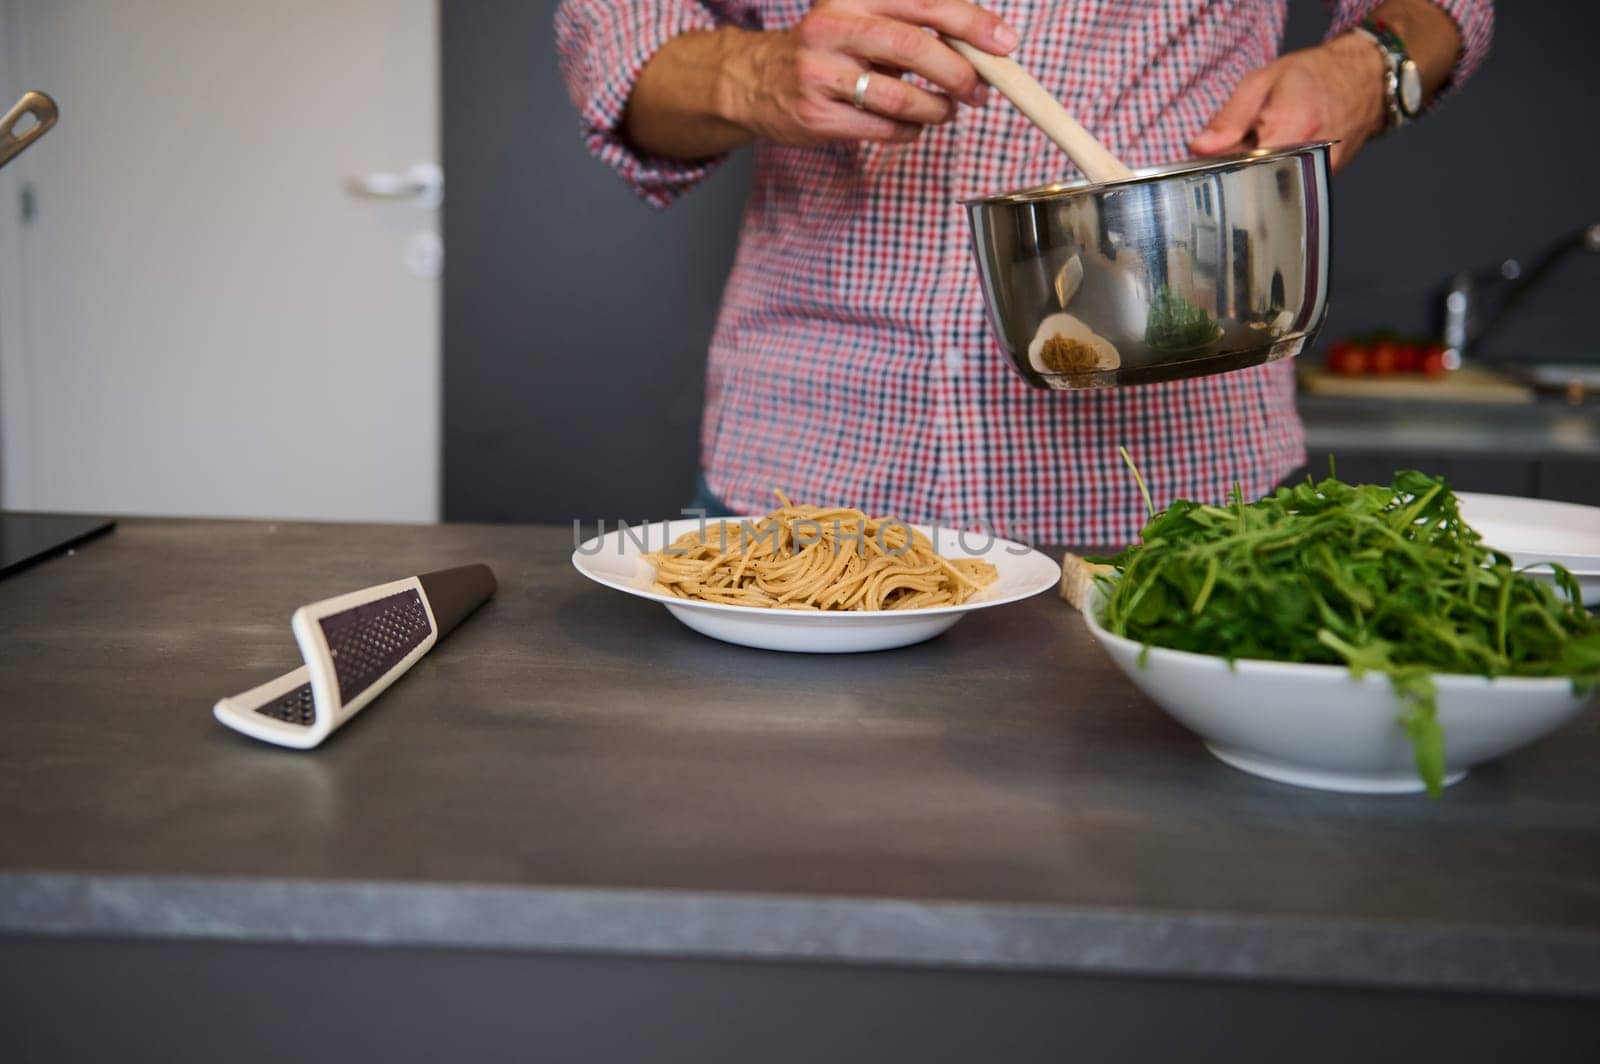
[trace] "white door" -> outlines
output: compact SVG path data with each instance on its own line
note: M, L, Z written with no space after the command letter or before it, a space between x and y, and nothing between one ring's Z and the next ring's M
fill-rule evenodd
M0 505L10 509L433 521L439 508L439 258L437 209L405 201L403 181L372 189L402 194L400 201L360 198L348 186L354 177L438 162L439 92L436 0L0 0L0 112L29 88L50 93L61 107L59 125L0 172Z

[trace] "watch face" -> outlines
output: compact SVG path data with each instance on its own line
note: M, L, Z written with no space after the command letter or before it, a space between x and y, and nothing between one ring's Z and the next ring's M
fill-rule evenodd
M1419 70L1414 61L1408 59L1401 63L1398 80L1398 102L1403 110L1408 116L1416 114L1421 109L1423 93Z

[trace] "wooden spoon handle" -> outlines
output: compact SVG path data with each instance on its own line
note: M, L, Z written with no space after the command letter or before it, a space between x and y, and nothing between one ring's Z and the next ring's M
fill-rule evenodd
M1079 124L1056 99L1015 61L983 51L963 41L943 35L942 41L963 56L986 81L1005 96L1034 124L1065 152L1091 182L1100 183L1132 179L1136 175Z

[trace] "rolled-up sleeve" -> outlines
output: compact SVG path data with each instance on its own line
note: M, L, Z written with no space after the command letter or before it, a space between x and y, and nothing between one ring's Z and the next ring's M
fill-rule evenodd
M564 0L557 9L554 26L559 64L570 96L577 109L586 145L595 156L614 169L635 192L653 206L664 207L704 178L722 157L684 162L639 151L622 138L619 131L626 104L642 69L666 42L686 32L712 29L737 21L724 5L711 0Z
M1494 23L1493 0L1431 0L1454 20L1461 36L1462 48L1460 57L1440 92L1434 98L1434 103L1464 83L1482 63L1489 51ZM1334 36L1348 31L1377 8L1382 0L1337 0L1329 36Z

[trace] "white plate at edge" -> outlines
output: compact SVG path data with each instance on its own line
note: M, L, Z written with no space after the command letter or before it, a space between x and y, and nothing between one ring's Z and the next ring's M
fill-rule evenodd
M1457 492L1462 518L1482 535L1484 543L1509 555L1517 568L1553 562L1565 566L1577 579L1586 606L1600 605L1600 508L1570 503L1477 493ZM1537 569L1530 574L1550 579L1548 570L1541 574Z
M849 653L898 648L918 643L941 634L970 612L1016 602L1058 586L1061 567L1044 554L1012 541L983 534L911 525L929 537L945 557L980 557L997 566L997 582L961 605L897 611L812 611L749 607L691 601L651 590L653 572L641 554L660 549L701 525L698 517L622 528L590 539L573 551L572 564L584 576L606 587L663 604L678 620L697 632L731 643L770 650L812 653Z

